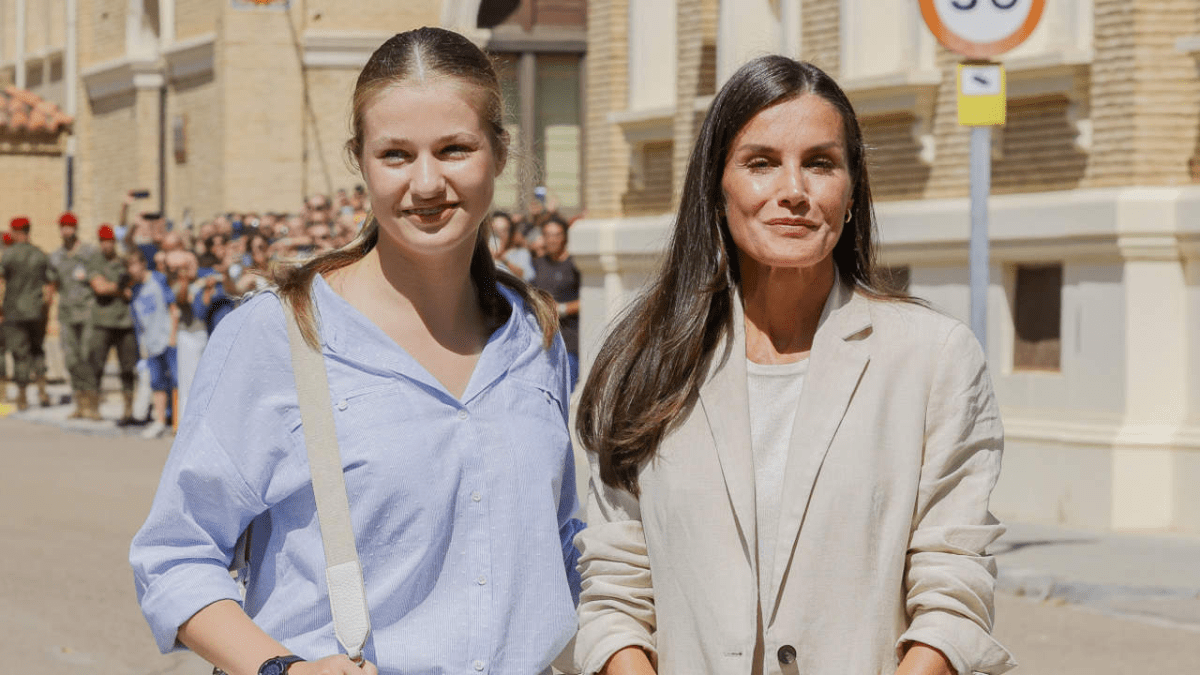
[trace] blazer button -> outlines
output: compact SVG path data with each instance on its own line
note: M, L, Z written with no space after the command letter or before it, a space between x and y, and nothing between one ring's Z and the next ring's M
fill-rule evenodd
M797 656L797 651L792 645L784 645L778 649L777 655L778 659L783 665L790 665L796 662Z

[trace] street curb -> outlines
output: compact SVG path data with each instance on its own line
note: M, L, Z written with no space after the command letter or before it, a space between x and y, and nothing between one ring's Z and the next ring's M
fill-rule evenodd
M1148 618L1182 628L1200 631L1200 623L1179 619L1166 612L1144 609L1133 611L1115 606L1122 601L1200 601L1200 588L1101 584L1060 579L1051 574L1034 569L1009 567L1001 569L997 577L996 590L1002 592L1039 601L1058 600L1068 604L1091 608L1111 615L1139 619Z
M25 411L12 411L7 414L0 413L0 419L8 419L54 427L72 433L84 436L101 437L120 437L139 438L143 426L137 425L118 427L114 420L97 421L67 418L71 409L70 405L59 405L46 408L34 406Z

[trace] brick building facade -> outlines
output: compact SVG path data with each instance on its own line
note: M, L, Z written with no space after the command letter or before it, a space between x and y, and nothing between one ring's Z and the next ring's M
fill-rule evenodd
M372 51L394 33L426 25L445 26L464 33L496 55L509 92L511 132L522 145L497 197L502 206L517 207L538 183L548 183L569 210L582 208L580 144L586 9L585 0L251 0L0 0L0 85L15 85L58 105L74 122L58 157L59 185L51 191L38 190L49 220L69 204L80 215L87 237L98 223L117 219L124 195L131 189L149 190L150 197L133 205L141 211L161 211L177 226L196 224L225 211L297 211L305 196L348 188L362 181L349 165L343 147L349 135L349 105L355 79ZM56 243L54 228L40 228L48 234L47 246ZM551 180L542 167L554 168Z
M1200 481L1200 186L1200 0L1056 0L1026 43L1000 58L1008 70L1008 123L993 131L988 354L1007 429L1006 467L992 504L1000 515L1085 527L1200 531L1200 499L1190 487ZM572 248L584 272L582 360L586 369L608 321L653 270L672 222L688 155L712 94L737 66L759 53L779 52L812 61L838 78L856 106L868 144L883 261L910 291L965 321L969 312L967 249L969 214L968 130L956 123L955 56L936 43L910 0L595 0L590 3L586 151L588 217L572 231Z

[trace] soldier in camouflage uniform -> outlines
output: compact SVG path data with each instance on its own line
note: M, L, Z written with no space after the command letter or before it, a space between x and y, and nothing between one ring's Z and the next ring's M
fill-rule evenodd
M76 406L70 417L100 420L98 409L98 383L89 352L92 340L91 331L91 314L95 296L88 280L87 267L91 259L100 255L94 246L81 242L77 236L77 218L69 212L60 216L59 223L63 246L50 254L50 278L58 294L58 313L61 347L73 391Z
M7 347L14 356L13 380L17 387L16 405L19 411L29 408L25 388L36 376L39 387L39 400L44 407L51 403L45 389L45 365L42 347L48 315L48 259L44 252L28 242L30 224L28 218L14 218L11 225L13 243L0 258L0 276L5 284L3 305Z
M8 385L7 358L7 351L5 339L5 325L2 307L0 310L0 404L8 403L8 397L7 393ZM11 246L13 242L11 234L7 232L3 234L3 247L0 251L0 258L2 258L4 250Z
M116 347L118 359L124 406L124 412L118 424L129 424L133 422L133 398L138 351L130 305L131 289L125 263L117 251L114 230L106 223L98 229L100 254L89 261L87 274L95 299L91 312L92 338L89 351L97 383L99 384L110 349Z

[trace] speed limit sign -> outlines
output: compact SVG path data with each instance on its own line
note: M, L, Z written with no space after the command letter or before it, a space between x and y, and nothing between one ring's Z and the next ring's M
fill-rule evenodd
M1044 11L1045 0L920 0L920 7L925 22L938 40L950 50L971 59L988 59L1013 49L1027 39L1037 25Z

